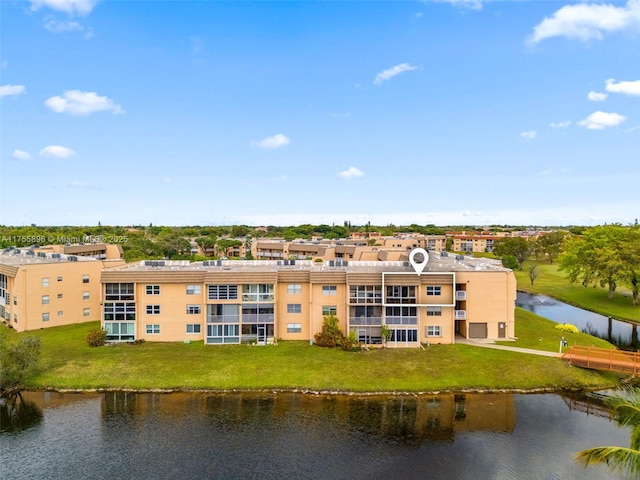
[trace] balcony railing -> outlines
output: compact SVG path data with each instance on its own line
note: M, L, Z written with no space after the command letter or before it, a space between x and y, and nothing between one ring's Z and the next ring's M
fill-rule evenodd
M466 310L455 310L454 313L454 319L457 320L464 320L467 318L466 314Z
M467 292L463 290L459 290L455 292L455 300L458 301L465 301L467 298Z
M418 325L418 317L404 317L392 316L388 316L384 319L387 325Z
M358 326L373 325L378 326L382 324L382 317L357 317L349 317L349 326Z

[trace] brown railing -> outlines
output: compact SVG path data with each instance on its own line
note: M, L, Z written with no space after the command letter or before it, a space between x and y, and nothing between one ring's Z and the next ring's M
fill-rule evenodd
M620 350L581 346L572 346L561 358L568 360L571 365L590 369L605 370L636 375L640 373L640 352L628 352Z

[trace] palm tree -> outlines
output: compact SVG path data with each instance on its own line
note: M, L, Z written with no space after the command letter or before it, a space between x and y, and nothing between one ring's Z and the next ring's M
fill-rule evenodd
M609 469L625 472L628 478L640 478L640 387L628 387L622 392L610 398L608 403L611 405L616 423L620 426L631 427L631 444L629 448L614 446L605 446L592 448L580 451L576 455L576 461L584 467L595 464L606 464Z

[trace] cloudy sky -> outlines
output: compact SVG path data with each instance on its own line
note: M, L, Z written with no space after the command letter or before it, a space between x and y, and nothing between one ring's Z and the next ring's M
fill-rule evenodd
M0 5L0 225L172 224L177 225L341 223L364 224L532 224L547 225L631 223L640 215L640 0L615 1L437 0L390 2L272 2L40 0L21 1L1 0Z

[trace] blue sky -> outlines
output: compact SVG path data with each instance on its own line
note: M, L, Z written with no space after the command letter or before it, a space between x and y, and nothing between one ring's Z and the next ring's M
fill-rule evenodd
M80 225L230 225L280 225L314 223L475 225L495 224L584 225L634 221L640 213L640 0L609 1L443 0L376 2L266 2L63 0L1 1L0 6L0 225Z

